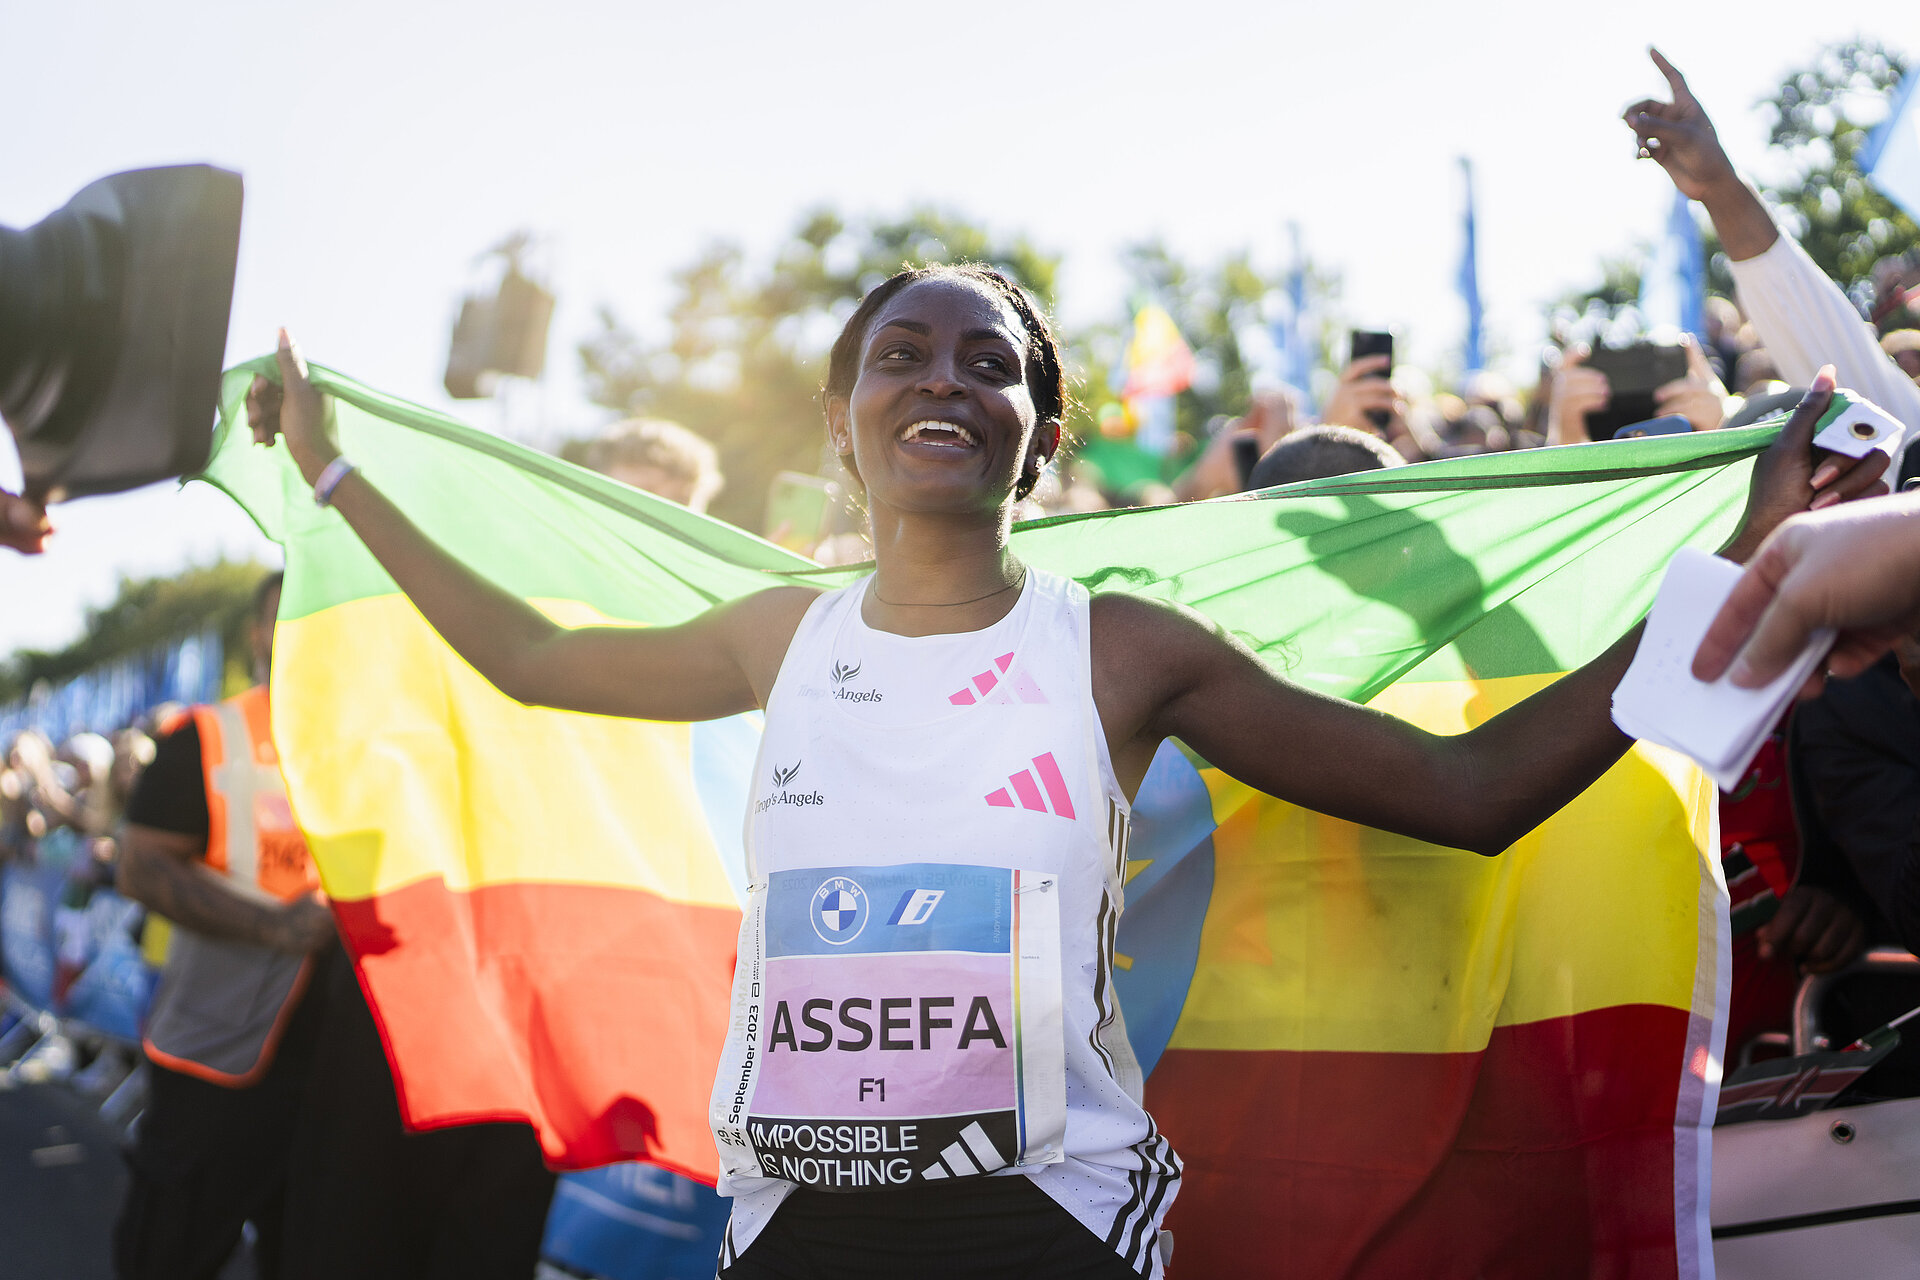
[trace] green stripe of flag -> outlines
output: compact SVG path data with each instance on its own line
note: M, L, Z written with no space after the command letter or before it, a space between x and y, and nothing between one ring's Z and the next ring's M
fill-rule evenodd
M1127 590L1192 606L1244 640L1272 665L1313 688L1362 701L1398 679L1517 676L1567 670L1628 626L1647 608L1666 560L1683 543L1713 548L1728 535L1742 507L1751 460L1777 433L1778 423L1731 431L1486 455L1312 482L1230 500L1045 519L1016 529L1015 550L1032 564L1075 577L1096 591ZM576 598L613 617L657 625L682 621L714 603L787 582L837 586L865 570L822 568L741 531L369 388L315 364L314 384L334 397L342 447L423 529L456 556L520 596ZM282 448L256 449L245 428L244 393L254 373L274 369L269 357L228 372L215 456L204 478L232 495L290 556L282 616L293 617L395 588L334 512L317 508Z

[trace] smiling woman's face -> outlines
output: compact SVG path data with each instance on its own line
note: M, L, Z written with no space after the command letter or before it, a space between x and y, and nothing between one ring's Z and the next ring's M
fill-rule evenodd
M1003 299L963 281L938 278L920 281L901 290L876 313L867 327L851 397L829 403L829 426L837 453L852 453L852 466L873 502L904 511L947 512L992 511L1004 506L1019 482L1035 433L1036 412L1026 379L1028 340L1018 314ZM1053 443L1041 440L1043 460Z

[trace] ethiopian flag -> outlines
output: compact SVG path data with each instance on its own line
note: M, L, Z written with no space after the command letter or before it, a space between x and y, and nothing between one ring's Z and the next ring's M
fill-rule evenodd
M1706 1185L1728 963L1711 785L1681 758L1642 745L1561 814L1494 859L1357 828L1257 795L1168 743L1138 796L1116 981L1154 1114L1187 1162L1174 1219L1179 1275L1696 1275L1710 1267ZM288 555L273 679L275 730L291 795L384 1034L410 1125L525 1117L558 1168L641 1158L711 1180L716 1161L704 1114L726 1014L742 879L740 833L758 718L674 726L525 708L498 694L440 642L333 512L316 508L283 451L251 446L242 409L246 385L270 358L229 372L211 481L238 499ZM1742 506L1749 461L1772 436L1763 428L1450 460L1199 504L1041 520L1015 532L1018 554L1090 587L1160 596L1204 611L1294 680L1451 734L1472 727L1596 654L1640 616L1677 546L1717 546ZM432 538L563 624L666 625L743 594L781 583L841 584L861 570L822 570L759 539L313 367L315 385L334 397L343 448Z

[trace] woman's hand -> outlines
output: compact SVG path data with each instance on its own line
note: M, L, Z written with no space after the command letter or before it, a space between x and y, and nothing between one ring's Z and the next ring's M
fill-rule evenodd
M1887 492L1881 478L1891 459L1878 449L1859 460L1823 452L1816 458L1812 443L1817 421L1829 406L1835 384L1833 367L1824 366L1773 444L1756 460L1746 511L1737 533L1719 554L1744 565L1772 531L1790 517L1803 511L1816 510L1854 498Z
M1583 346L1568 349L1552 379L1547 418L1546 442L1549 446L1591 442L1586 420L1588 414L1605 408L1610 398L1610 387L1605 374L1584 364L1590 352Z
M325 467L341 454L333 435L332 416L325 400L309 381L306 362L284 328L279 331L276 357L283 380L278 384L263 376L256 376L246 398L248 421L256 444L271 445L276 434L284 437L291 456L309 484L316 483Z
M1660 415L1677 415L1686 417L1695 432L1717 430L1725 420L1725 390L1713 373L1698 342L1689 335L1682 338L1689 370L1685 376L1662 385L1653 392Z

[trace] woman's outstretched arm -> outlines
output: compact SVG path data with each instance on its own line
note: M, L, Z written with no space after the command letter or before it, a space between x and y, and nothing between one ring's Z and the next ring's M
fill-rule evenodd
M1114 596L1096 600L1094 660L1096 696L1122 783L1135 786L1163 737L1178 736L1214 765L1251 786L1317 811L1436 843L1490 854L1500 852L1581 793L1632 745L1611 721L1611 696L1638 646L1638 625L1600 656L1467 734L1435 735L1386 714L1302 689L1271 673L1249 650L1194 614L1137 598ZM1830 399L1831 379L1807 396L1775 444L1757 463L1746 518L1724 554L1743 561L1774 526L1821 495L1852 497L1877 487L1885 457L1821 462L1816 472L1810 448L1814 425Z
M449 645L500 691L524 703L593 713L662 720L700 720L752 709L767 695L787 640L814 593L797 588L774 589L716 609L678 626L654 628L561 628L532 606L467 567L429 538L358 470L338 483L331 501L373 556ZM323 399L308 379L304 362L283 330L277 354L284 386L258 377L248 395L248 413L258 443L269 443L278 432L310 485L338 455Z

